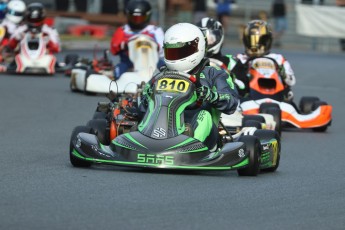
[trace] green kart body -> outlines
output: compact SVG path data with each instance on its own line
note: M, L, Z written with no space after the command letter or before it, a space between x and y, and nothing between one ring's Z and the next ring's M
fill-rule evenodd
M234 139L221 138L218 147L215 151L211 151L200 141L186 134L186 128L184 120L184 110L198 101L195 91L195 77L181 73L169 72L160 76L154 83L152 96L148 104L148 109L137 130L121 134L107 144L101 143L98 138L99 130L85 126L79 126L73 131L70 144L70 158L73 165L79 167L89 166L94 163L108 164L133 167L186 170L238 170L239 175L255 176L262 169L271 169L275 171L279 164L280 148L279 136L276 136L274 131L268 130L256 130L258 137L254 135L239 136Z

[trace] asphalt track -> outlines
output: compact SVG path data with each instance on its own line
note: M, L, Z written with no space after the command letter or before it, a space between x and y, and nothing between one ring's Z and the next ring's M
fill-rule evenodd
M73 168L69 162L68 151L69 140L72 130L75 126L84 124L90 119L98 101L107 100L100 96L89 96L69 92L69 78L62 75L50 77L0 75L0 129L1 133L0 146L0 229L8 230L15 229L158 229L288 229L345 229L345 176L344 167L345 93L343 89L345 82L344 72L345 56L341 54L329 54L282 51L294 67L298 82L294 89L296 100L303 96L317 96L333 105L333 124L326 133L316 133L309 131L288 130L283 132L281 165L276 173L261 174L256 177L239 177L235 171L223 172L166 172L105 166L99 166L88 169ZM85 52L81 55L92 55Z

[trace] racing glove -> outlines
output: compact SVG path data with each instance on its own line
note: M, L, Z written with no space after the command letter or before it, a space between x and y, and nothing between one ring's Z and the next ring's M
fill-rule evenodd
M286 74L284 80L284 81L288 86L292 86L295 85L296 81L295 77L294 75Z
M150 84L146 83L143 90L143 95L146 96L150 97L153 93L152 86Z
M201 100L205 102L209 102L213 104L217 102L219 97L218 93L217 92L213 92L209 87L205 86L200 86L202 87L198 87L196 90L199 100Z

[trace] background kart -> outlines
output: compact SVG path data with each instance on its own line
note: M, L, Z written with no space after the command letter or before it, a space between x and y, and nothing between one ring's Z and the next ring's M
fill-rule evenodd
M28 31L16 49L19 51L16 55L16 51L3 51L5 64L2 67L2 72L6 72L12 74L29 74L48 75L52 75L56 72L61 72L68 68L72 63L64 62L57 62L55 55L49 53L46 47L43 34L39 32ZM69 60L71 55L67 55L65 60Z
M128 50L130 59L134 65L133 71L122 74L120 78L114 84L110 84L113 79L113 75L109 76L111 74L98 72L94 67L90 69L77 67L72 69L71 76L70 89L74 92L84 92L88 94L98 93L103 94L109 93L110 90L117 93L132 92L136 92L137 88L137 85L143 82L147 82L151 79L152 75L156 68L158 61L158 45L150 36L140 34L142 35L135 36L130 39L128 43Z
M254 127L248 128L247 132L243 132L228 136L223 133L219 138L219 142L217 151L211 151L199 141L191 137L193 132L188 125L181 125L178 119L167 119L167 111L174 117L183 117L181 106L192 104L196 101L195 93L194 76L173 72L164 74L154 83L154 95L155 101L163 103L160 109L154 109L156 105L150 102L149 109L144 118L141 126L137 126L136 116L130 110L130 104L121 102L99 103L93 119L88 122L86 126L77 126L72 133L70 143L70 159L72 164L77 167L88 167L95 163L100 163L135 167L169 169L198 170L229 170L236 169L239 175L256 176L259 170L274 171L279 167L280 153L280 141L279 136L275 131L267 130L258 130ZM162 90L158 85L163 81L177 81L170 86L180 85L179 89Z
M226 114L222 114L221 117L221 121L223 125L230 133L234 134L238 132L244 127L255 127L258 129L260 129L275 130L276 126L276 122L274 121L274 117L270 114L266 114L260 113L253 115L243 115L242 111L237 110L232 114L230 115Z
M236 133L240 131L244 127L255 127L259 129L263 129L274 130L276 129L276 122L274 121L274 117L270 114L258 113L255 115L244 115L239 106L237 111L231 115L223 114L222 113L221 120L228 131L232 133ZM210 65L216 68L221 68L231 76L233 76L231 72L225 64L221 61L213 58L209 58ZM233 80L236 87L241 89L245 87L245 84L241 81L235 78Z
M240 106L244 114L248 114L267 113L272 114L277 124L276 130L281 133L281 127L292 127L304 129L311 128L315 131L326 131L332 120L332 106L316 97L302 97L299 104L299 109L294 102L286 102L285 98L286 90L276 69L276 65L273 59L266 58L258 58L253 60L249 69L250 81L250 95L248 98L244 99Z
M109 56L109 50L103 50L103 56L98 58L97 53L98 51L96 46L94 50L92 59L86 58L80 58L79 55L75 54L71 54L67 56L66 55L65 62L68 63L73 63L69 67L64 70L64 74L69 77L71 77L72 70L75 69L82 69L91 71L95 73L101 74L107 76L111 79L115 78L114 77L114 66L113 62Z

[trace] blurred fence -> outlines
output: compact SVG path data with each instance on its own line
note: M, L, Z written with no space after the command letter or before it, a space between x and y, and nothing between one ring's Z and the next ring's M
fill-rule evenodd
M108 0L117 6L112 8L117 12L111 13L109 12L106 14L100 12L105 9L102 6L107 0L40 0L45 4L51 8L50 15L66 18L80 19L86 21L91 24L107 24L115 27L123 24L126 20L122 10L126 0ZM297 33L297 15L296 6L303 0L285 0L287 7L288 28L282 39L284 48L291 48L317 50L329 52L334 51L340 51L339 39L326 36L322 38ZM240 44L241 31L247 22L252 19L260 17L266 17L268 21L272 23L270 15L271 4L273 0L236 0L236 7L232 11L229 27L227 31L227 41ZM182 9L169 9L167 2L171 0L149 0L153 7L153 14L152 18L154 22L166 29L174 23L193 19L193 13L192 8ZM86 12L80 12L78 7L76 8L74 3L73 7L68 6L66 11L56 11L57 3L63 1L69 4L73 1L83 2L86 7L82 10ZM207 0L208 5L207 16L216 17L214 0ZM335 5L335 0L323 0L323 5ZM194 2L191 0L185 0L184 2ZM62 25L66 25L66 23L59 23ZM318 1L314 0L310 3ZM71 10L76 12L70 12Z

